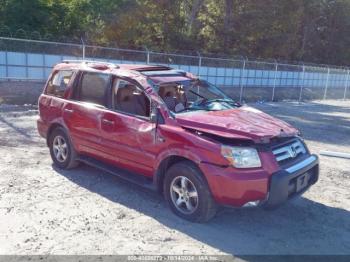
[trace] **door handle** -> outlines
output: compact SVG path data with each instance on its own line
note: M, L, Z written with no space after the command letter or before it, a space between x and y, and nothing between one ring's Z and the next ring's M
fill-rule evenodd
M72 109L67 109L67 108L63 110L68 113L73 113L75 111Z
M114 121L109 120L105 119L102 119L102 122L105 124L110 125L114 125Z

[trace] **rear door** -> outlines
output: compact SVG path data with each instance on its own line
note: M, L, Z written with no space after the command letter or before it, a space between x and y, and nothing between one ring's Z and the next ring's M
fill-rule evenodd
M84 153L91 156L104 159L105 155L104 151L101 145L100 119L106 109L108 102L108 98L110 90L110 75L108 74L96 72L81 72L80 78L74 89L72 100L64 107L64 119L77 150L81 153Z
M131 80L114 78L112 86L112 100L111 111L103 113L101 122L102 142L105 148L109 150L121 166L132 171L143 174L147 176L152 176L153 167L155 156L154 151L155 123L150 122L150 100L140 87Z

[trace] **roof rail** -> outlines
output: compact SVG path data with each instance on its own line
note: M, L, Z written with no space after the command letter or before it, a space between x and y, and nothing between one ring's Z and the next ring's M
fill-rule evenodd
M66 63L74 63L91 64L99 64L109 66L115 68L119 68L119 66L115 64L107 62L100 61L88 60L64 60L61 62Z

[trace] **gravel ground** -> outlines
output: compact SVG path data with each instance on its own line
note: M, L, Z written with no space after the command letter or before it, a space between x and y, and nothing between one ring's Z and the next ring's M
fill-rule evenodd
M62 171L53 167L44 139L39 137L36 130L37 112L29 107L6 107L2 106L0 113L0 254L190 254L233 254L237 256L247 254L350 254L350 160L320 156L321 164L320 181L301 197L274 211L264 211L259 209L223 210L211 222L204 224L194 224L184 221L172 214L161 197L90 167L84 166L71 171ZM257 104L252 105L294 124L301 129L311 150L315 153L326 150L350 152L350 102L335 101L301 104L291 103Z

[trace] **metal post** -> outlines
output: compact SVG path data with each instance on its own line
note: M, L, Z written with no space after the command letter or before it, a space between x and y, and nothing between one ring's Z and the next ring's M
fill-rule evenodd
M5 68L6 72L6 78L10 77L9 76L8 69L8 52L6 49L5 54L5 62L6 70Z
M43 54L43 79L47 78L46 77L46 56L44 52Z
M345 84L344 95L343 99L346 100L346 97L348 85L349 75L350 71L348 68L347 73L347 75Z
M305 75L305 66L303 63L302 70L302 80L300 89L299 100L298 100L300 104L302 98L302 94L304 85L305 81L304 83Z
M246 65L246 61L244 58L243 63L240 79L240 97L239 101L240 103L242 102L243 90L244 87L243 82L243 77L245 70Z
M323 99L324 101L326 99L328 86L329 80L330 69L328 66L327 75L326 82L324 94Z
M279 63L275 62L275 66L274 79L273 83L272 98L272 102L274 101L275 91L276 86L277 72L278 68L278 64Z
M145 46L146 52L146 64L150 64L150 52L148 48L146 47Z
M234 83L235 69L234 64L232 68L231 67L232 71L231 84L231 88L234 88Z
M81 36L82 47L82 51L83 51L82 55L82 59L85 60L85 43L82 37Z
M28 80L29 76L28 63L28 54L26 50L25 57L25 69L26 77Z
M227 72L227 68L225 65L224 70L224 77L223 86L226 86L226 80Z
M202 58L200 52L197 51L198 59L199 59L198 64L198 70L197 74L199 78L200 78L202 63Z
M208 82L209 78L209 66L206 66L206 79Z

